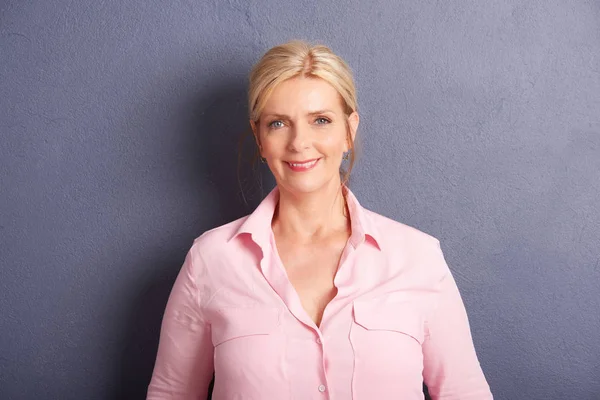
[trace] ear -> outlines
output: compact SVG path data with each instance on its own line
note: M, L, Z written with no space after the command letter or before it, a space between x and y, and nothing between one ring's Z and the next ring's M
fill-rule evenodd
M349 151L350 149L351 144L354 143L356 137L356 133L359 125L360 120L359 115L356 111L354 111L347 117L348 119L348 124L352 141L352 143L346 143L346 144L344 152Z
M260 136L258 127L255 121L250 120L250 123L254 138L262 156L262 149L260 141Z

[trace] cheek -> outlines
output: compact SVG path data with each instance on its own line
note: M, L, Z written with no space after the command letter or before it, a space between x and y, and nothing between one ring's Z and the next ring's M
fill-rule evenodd
M318 146L322 152L332 156L340 154L344 151L344 147L346 139L345 131L341 132L337 131L322 136L316 141L315 146L316 147Z
M286 144L282 137L274 136L269 136L267 137L263 137L262 142L263 152L267 154L275 155L280 154L285 150Z

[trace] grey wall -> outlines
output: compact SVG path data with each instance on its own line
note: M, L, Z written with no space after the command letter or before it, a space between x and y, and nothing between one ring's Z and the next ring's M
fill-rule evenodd
M238 136L246 129L245 90L247 70L268 47L295 37L323 41L348 60L356 73L361 113L362 156L350 184L365 206L439 237L465 300L480 361L497 399L600 399L600 63L600 3L596 1L413 1L407 0L306 2L260 1L4 1L0 6L0 399L142 399L152 371L161 318L169 291L193 238L208 229L250 212L262 196L256 180L264 178L265 192L273 183L264 170L254 173L245 165L240 174L249 205L241 200L236 172Z

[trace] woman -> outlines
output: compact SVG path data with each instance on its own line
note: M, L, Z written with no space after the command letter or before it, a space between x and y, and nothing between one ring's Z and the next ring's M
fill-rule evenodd
M252 214L204 233L194 241L172 290L164 315L157 358L147 399L204 399L214 371L213 399L335 399L344 400L423 399L423 382L427 384L432 399L476 400L493 399L474 350L466 312L453 277L444 259L438 240L414 228L386 218L362 207L346 184L354 159L354 142L359 122L355 90L351 73L345 62L324 46L311 46L297 40L270 49L251 71L249 94L250 122L262 161L267 163L278 184ZM348 171L341 176L340 169L343 159L350 161Z

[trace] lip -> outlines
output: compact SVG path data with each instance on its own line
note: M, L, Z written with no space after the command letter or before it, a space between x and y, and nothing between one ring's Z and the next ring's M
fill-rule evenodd
M295 160L287 161L284 162L291 163L302 164L311 162L320 159L318 158L313 158L315 159L311 159L299 161Z
M299 172L308 171L312 169L317 165L321 158L317 158L308 160L300 161L287 161L285 162L290 169L296 172ZM313 164L307 167L305 166L294 166L290 164L292 163L297 164L301 164L312 163L310 162L314 162Z

